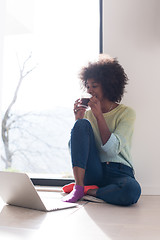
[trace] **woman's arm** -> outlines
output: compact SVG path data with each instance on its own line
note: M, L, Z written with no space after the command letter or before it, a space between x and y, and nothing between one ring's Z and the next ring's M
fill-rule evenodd
M103 113L101 116L97 117L97 122L99 130L100 135L101 137L102 145L104 145L109 139L111 135L111 133L103 116Z
M90 106L93 113L97 121L98 126L100 135L101 136L101 140L103 145L107 142L111 135L111 133L103 116L103 114L101 108L100 102L96 97L92 97L89 103L88 102L88 106Z
M116 127L112 133L110 138L109 139L106 144L102 145L103 152L104 151L105 151L109 157L113 157L123 151L127 151L123 149L127 149L126 148L130 149L132 140L132 137L134 129L134 125L136 117L135 111L132 109L128 107L124 109L123 110L117 119L117 123Z

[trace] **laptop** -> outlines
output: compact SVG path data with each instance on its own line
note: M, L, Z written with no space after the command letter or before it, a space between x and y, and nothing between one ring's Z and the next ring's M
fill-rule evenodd
M20 207L28 208L36 210L44 211L46 212L70 208L79 206L75 203L69 203L61 201L61 199L48 198L48 196L46 199L41 197L36 190L32 182L27 174L23 173L12 172L8 172L0 171L0 195L3 200L6 204L8 204Z

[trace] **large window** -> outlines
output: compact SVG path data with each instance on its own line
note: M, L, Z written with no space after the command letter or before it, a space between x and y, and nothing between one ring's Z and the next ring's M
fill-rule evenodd
M63 0L59 1L53 0L6 0L5 17L5 29L3 59L3 63L4 69L3 73L2 104L3 117L2 132L2 156L0 162L0 170L20 171L35 175L36 174L50 178L72 178L72 172L68 147L68 142L72 126L74 122L73 110L73 103L81 94L78 76L79 71L83 65L89 61L97 58L101 48L100 33L101 19L100 15L101 5L101 1L97 0Z

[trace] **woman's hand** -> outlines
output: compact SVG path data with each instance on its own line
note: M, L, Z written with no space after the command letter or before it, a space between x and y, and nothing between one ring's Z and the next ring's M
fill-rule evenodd
M86 108L80 105L81 104L81 100L79 99L77 99L74 104L74 108L73 111L74 109L75 120L82 119L84 118L84 113L85 115Z
M102 116L102 113L100 101L94 96L91 98L90 99L90 100L88 104L88 105L91 109L96 119L98 119L98 117Z

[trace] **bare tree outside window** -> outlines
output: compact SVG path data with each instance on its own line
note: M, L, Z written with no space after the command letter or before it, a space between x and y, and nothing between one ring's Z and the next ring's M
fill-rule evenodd
M25 116L19 116L15 113L12 112L13 105L15 104L17 99L19 90L23 80L24 80L26 76L30 74L33 70L35 68L29 69L31 70L26 71L26 65L30 58L31 58L31 54L24 62L22 68L20 65L20 75L17 87L16 88L13 98L10 103L7 109L4 114L2 121L1 137L3 142L4 150L5 155L1 155L1 157L5 164L5 168L7 169L12 167L12 163L13 155L15 154L16 150L12 150L10 144L11 139L10 138L10 133L15 126L16 126L17 122L19 122L19 119L23 118Z
M65 152L68 151L67 146L60 147L55 145L58 140L58 136L56 135L54 130L56 125L62 124L63 118L60 113L56 109L56 114L49 112L29 112L23 113L16 112L15 107L13 110L13 107L19 99L18 100L18 95L21 86L25 80L29 81L29 76L35 68L28 69L27 66L31 58L31 54L19 68L20 72L18 84L16 87L13 97L3 116L1 134L4 150L1 158L5 165L5 169L10 170L8 169L16 170L13 166L14 159L20 162L21 165L24 165L25 170L27 169L32 172L50 173L52 166L54 170L53 173L55 172L58 173L57 168L58 165L61 165L60 161L54 161L60 157L59 154L66 158ZM70 174L64 171L63 177L67 176L67 178ZM49 128L46 127L47 124L54 126ZM64 135L63 130L62 131L59 136ZM50 140L57 137L57 141ZM35 160L37 162L35 165Z

